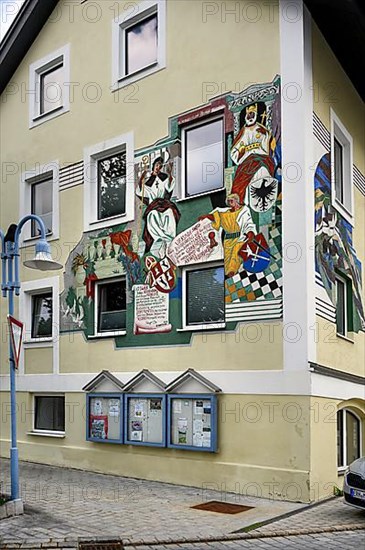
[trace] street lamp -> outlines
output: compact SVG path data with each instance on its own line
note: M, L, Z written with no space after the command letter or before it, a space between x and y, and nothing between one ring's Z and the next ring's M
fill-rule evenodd
M14 310L14 291L18 297L20 293L19 268L19 241L21 232L25 223L29 221L33 221L37 223L41 234L35 245L35 255L34 259L25 261L24 266L43 271L62 269L63 265L53 260L50 251L50 246L46 239L46 231L44 223L42 219L35 215L27 215L20 220L18 224L11 224L5 236L0 228L1 250L2 274L2 281L1 288L3 297L8 297L8 311L9 315L13 316ZM12 345L9 338L10 385L11 405L11 438L10 461L11 487L11 500L19 500L18 450L17 446L16 405L16 389L15 364Z

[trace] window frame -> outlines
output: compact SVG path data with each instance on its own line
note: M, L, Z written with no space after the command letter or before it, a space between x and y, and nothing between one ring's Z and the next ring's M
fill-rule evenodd
M184 124L181 128L181 198L186 200L200 197L223 191L225 187L224 176L224 172L226 159L225 146L225 120L224 113L220 112L210 116L201 118L191 123ZM222 158L223 162L222 169L222 186L219 188L206 191L190 195L187 194L187 157L186 136L187 132L200 127L205 126L218 120L222 120Z
M29 66L29 85L31 93L29 96L29 128L31 129L65 113L70 110L70 43L61 48L36 61ZM63 84L61 84L62 100L62 105L41 114L41 90L42 76L62 65L63 69Z
M187 273L189 272L220 267L224 270L224 265L222 261L215 261L213 262L207 262L194 264L190 264L181 268L182 270L182 330L189 330L193 331L202 330L214 330L221 329L226 327L226 320L223 322L218 322L195 324L189 325L187 322L188 315L187 314L188 301L187 282ZM225 288L223 283L222 293L223 291L223 303L225 307Z
M100 315L99 306L99 288L100 286L118 282L119 281L125 281L125 291L127 296L127 278L125 275L116 277L97 280L95 282L95 289L94 312L94 336L101 338L108 337L123 336L127 334L127 299L126 302L126 326L124 329L120 329L113 331L99 331L99 313Z
M32 395L32 411L33 415L32 422L32 429L31 434L38 435L47 435L55 437L59 436L60 437L64 437L66 432L66 401L64 393L53 392L41 393L37 392ZM44 429L36 428L36 399L40 397L63 397L64 409L64 430L58 430Z
M52 328L54 320L53 315L53 296L52 289L46 290L44 290L31 293L31 339L35 341L47 341L52 339L52 333L53 329ZM52 317L51 330L51 334L47 336L34 336L34 324L35 320L34 305L35 298L41 296L45 296L50 294L52 301Z
M52 361L53 359L53 374L59 374L59 320L60 316L59 305L59 276L56 276L48 278L22 282L20 291L19 308L19 317L24 320L23 344L20 355L19 368L19 374L24 374L24 350L32 348L40 348L51 347L53 350ZM52 337L32 338L31 334L32 320L32 296L35 294L42 294L47 290L52 290L52 304L53 308L52 315Z
M194 394L174 393L172 394L167 394L168 403L167 404L167 447L169 448L199 452L217 452L218 448L218 404L217 395L209 393ZM187 400L210 400L211 404L211 443L210 447L200 447L192 445L180 445L172 443L172 424L173 402L174 399Z
M51 181L52 187L52 194L53 192L53 179L54 178L50 177L49 178L45 177L43 180L43 178L33 182L32 183L30 188L31 192L31 209L30 207L31 214L34 214L42 218L42 216L32 211L36 208L34 208L35 198L36 193L35 193L37 186L38 186L44 183ZM31 238L37 238L40 236L38 235L33 234L33 228L39 226L35 223L37 222L32 221L31 226ZM46 234L47 236L52 235L52 229L48 232L46 227ZM52 227L53 225L53 195L52 197Z
M349 335L352 331L351 313L352 301L352 283L351 279L336 271L335 276L336 307L336 335L341 338L349 339ZM338 281L342 284L344 288L344 330L345 328L344 334L338 331L337 313L338 309Z
M19 208L21 218L32 213L32 186L52 178L52 231L47 233L47 240L51 241L59 238L59 174L60 170L59 165L59 161L55 160L43 165L37 165L35 169L23 172L21 176L20 187L20 203ZM32 237L32 223L26 223L22 231L21 239L21 246L31 246L41 237L38 235Z
M134 137L133 132L124 134L84 149L84 232L100 229L108 228L111 226L133 221L135 205L134 200ZM98 171L98 162L111 156L125 151L126 157L126 178L125 201L125 213L98 220L98 196L99 192Z
M123 444L124 442L124 394L115 392L94 392L96 393L91 392L86 395L86 440L88 441L100 443L119 444ZM90 434L90 413L91 409L90 404L90 400L97 397L108 399L119 399L120 421L119 439L105 439L93 437Z
M331 136L331 202L333 207L354 227L354 196L353 173L353 138L331 107L330 112ZM342 190L344 198L342 202L336 195L335 139L342 148L342 159L341 163L342 171Z
M124 400L124 443L130 445L142 446L159 447L166 447L166 427L167 405L167 395L162 393L126 393ZM138 441L134 441L129 439L129 431L128 427L129 421L129 400L132 399L161 399L162 403L162 439L161 443Z
M97 170L97 222L103 222L104 220L116 217L123 216L126 214L126 183L125 186L125 208L123 213L117 214L112 216L104 217L100 217L100 213L102 208L101 193L101 176L100 163L115 156L122 154L126 155L126 151L121 150L120 152L98 158L96 162L97 166L96 168ZM126 173L125 178L126 180ZM126 169L127 172L127 166Z
M342 473L348 468L349 464L347 464L347 424L346 420L347 416L346 413L348 412L354 416L358 423L358 436L359 456L358 458L362 456L362 439L363 421L361 418L353 409L344 407L338 410L336 415L337 429L338 429L339 424L338 420L340 411L342 414L342 453L344 465L337 464L338 473Z
M112 92L166 68L166 0L145 0L137 5L133 4L127 12L122 13L119 17L115 17L112 22ZM130 74L126 74L126 30L136 24L140 23L156 14L157 16L157 61Z

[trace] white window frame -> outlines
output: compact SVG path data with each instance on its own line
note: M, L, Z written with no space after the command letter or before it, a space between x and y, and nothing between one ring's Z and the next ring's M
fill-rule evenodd
M341 466L338 466L338 472L342 473L346 470L349 465L347 462L347 433L346 416L346 412L351 413L359 422L359 448L360 458L362 455L362 438L363 422L361 418L353 409L349 408L342 408L337 411L337 420L338 418L338 413L342 410L342 436L343 434L342 441L342 449L343 457L345 464Z
M36 416L35 412L36 404L36 397L64 397L64 405L65 427L66 430L66 399L64 393L58 393L48 392L46 393L38 393L32 394L32 431L27 435L34 435L56 437L65 437L65 431L41 429L35 427Z
M43 165L37 165L34 169L22 173L20 184L20 216L22 217L31 214L32 200L32 190L31 186L51 177L53 183L52 200L52 232L47 234L47 240L51 241L59 238L59 161L53 161ZM21 236L22 238L22 245L33 245L39 238L39 236L32 237L31 232L31 223L27 222L23 228Z
M38 348L53 347L53 374L59 373L59 303L59 275L54 277L22 282L20 291L19 308L19 313L20 319L24 320L23 346L24 350L31 348ZM50 337L32 338L32 296L46 292L47 291L52 291L52 334ZM24 353L20 354L19 373L24 375Z
M84 149L84 232L104 228L134 220L134 137L133 132L124 134ZM126 151L126 184L125 213L100 220L98 218L98 161L109 156L122 152Z
M70 43L61 48L36 61L30 65L29 72L29 129L33 128L65 113L70 110ZM64 81L62 88L62 105L52 110L42 114L40 112L40 97L41 75L55 67L62 61Z
M331 128L331 202L334 208L352 225L354 225L354 214L353 210L354 206L353 165L353 141L352 137L344 125L334 111L330 108ZM344 204L336 197L335 180L334 144L334 143L335 137L342 147L343 153L343 172L342 176L344 199Z
M187 309L188 305L187 300L187 273L191 271L196 271L196 270L220 267L224 269L224 265L222 261L215 261L213 262L208 262L193 264L186 266L182 267L182 329L177 329L184 331L198 331L205 330L220 329L225 328L226 322L215 322L209 323L188 325L187 320ZM223 287L223 301L224 299L224 285Z
M105 284L111 283L112 282L125 281L126 291L127 294L127 280L126 275L122 277L118 277L112 278L102 279L95 281L95 289L94 312L94 337L102 338L105 337L110 337L123 336L127 334L126 328L119 330L106 332L106 331L102 332L98 332L98 323L99 313L98 309L99 299L99 286Z
M133 2L126 6L126 11L112 21L112 90L114 91L155 73L166 67L166 0L144 0L137 4ZM157 57L157 62L130 74L125 74L125 63L124 50L126 30L133 25L141 22L153 14L157 14L158 22L157 36L158 40Z
M180 189L181 199L186 200L192 199L203 196L209 195L213 193L221 192L225 188L224 175L225 151L224 139L225 133L225 122L223 113L218 113L205 118L203 118L193 122L194 123L189 123L181 127L181 191ZM186 152L187 154L186 145L186 133L195 128L215 122L218 120L222 120L223 125L222 140L223 157L222 178L222 186L219 188L210 190L192 195L187 195L186 190Z

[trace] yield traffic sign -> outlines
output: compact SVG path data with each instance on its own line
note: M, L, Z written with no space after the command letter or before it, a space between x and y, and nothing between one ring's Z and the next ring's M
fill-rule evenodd
M23 323L10 315L7 316L10 330L11 343L13 351L14 359L15 363L15 367L18 368L20 354L23 332Z

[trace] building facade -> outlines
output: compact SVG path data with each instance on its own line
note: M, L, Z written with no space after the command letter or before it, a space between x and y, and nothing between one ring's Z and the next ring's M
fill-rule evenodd
M6 70L2 83L1 122L1 228L5 228L25 214L37 214L44 220L53 256L65 266L62 274L40 274L23 268L17 316L25 323L25 336L17 377L18 442L20 459L267 497L308 502L332 494L334 486L341 486L345 466L364 453L365 398L364 391L365 325L362 265L365 259L365 171L364 108L357 84L349 78L303 2L205 2L150 0L139 2L54 1L41 8L38 1L27 0L3 43L1 60ZM1 347L1 456L8 456L10 415L6 336ZM38 229L30 224L23 233L21 259L33 254ZM2 327L6 326L6 300L1 300ZM32 35L25 40L23 23Z

